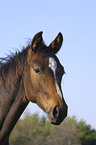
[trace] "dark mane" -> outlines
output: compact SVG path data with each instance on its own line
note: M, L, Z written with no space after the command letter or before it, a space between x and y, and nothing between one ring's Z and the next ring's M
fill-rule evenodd
M9 76L9 78L14 76L15 74L17 77L18 73L19 70L19 74L23 69L24 65L26 63L26 59L29 46L30 47L29 44L26 48L22 48L24 49L20 52L20 51L17 52L16 50L15 54L11 53L11 55L9 55L5 58L0 58L0 75L5 82L6 78L8 79Z

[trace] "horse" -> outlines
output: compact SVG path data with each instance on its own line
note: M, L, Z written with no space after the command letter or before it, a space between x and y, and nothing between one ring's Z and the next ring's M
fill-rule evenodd
M58 125L66 118L67 114L68 107L63 96L63 93L61 88L61 84L62 76L63 76L65 72L64 68L60 63L59 59L57 58L56 54L60 49L62 45L63 40L63 36L61 32L59 32L59 33L55 39L51 42L49 46L46 46L43 40L42 33L44 32L40 31L42 32L37 33L32 40L29 45L20 52L16 53L5 61L1 62L0 63L0 145L9 145L9 138L10 134L22 113L27 106L30 101L37 104L43 111L47 113L50 122L55 125Z

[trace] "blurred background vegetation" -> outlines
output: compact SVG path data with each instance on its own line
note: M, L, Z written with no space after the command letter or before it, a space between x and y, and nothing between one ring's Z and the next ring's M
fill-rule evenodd
M62 124L58 126L51 125L50 123L45 116L40 117L38 113L36 113L32 115L26 114L24 118L19 120L12 133L11 132L10 143L12 145L49 145L49 144L52 145L96 145L96 130L91 128L91 126L86 124L87 123L83 120L79 121L78 122L75 116L71 117L73 118L68 117L68 118L64 120Z

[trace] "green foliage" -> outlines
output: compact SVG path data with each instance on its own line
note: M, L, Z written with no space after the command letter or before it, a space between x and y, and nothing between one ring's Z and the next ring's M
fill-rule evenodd
M80 122L77 122L76 118L73 116L72 118L68 117L68 118L64 120L62 124L58 126L51 125L49 121L48 121L46 117L41 117L36 113L32 115L25 115L25 117L23 120L19 120L19 121L16 126L11 135L10 144L13 145L49 145L49 144L54 145L91 145L96 145L96 130L92 129L91 129L90 125L86 125L86 122L81 120Z
M39 115L35 113L36 114L34 114L30 116L31 115L26 115L24 119L23 120L19 120L19 121L16 126L12 133L11 137L11 141L10 141L12 145L23 145L21 144L25 145L28 144L26 145L30 145L38 141L39 143L39 140L43 139L44 141L44 138L50 134L51 125L50 124L46 119L43 115L43 117L39 117Z
M78 123L78 136L80 140L82 143L82 145L96 145L96 130L90 128L92 127L90 125L86 125L86 122L82 120Z

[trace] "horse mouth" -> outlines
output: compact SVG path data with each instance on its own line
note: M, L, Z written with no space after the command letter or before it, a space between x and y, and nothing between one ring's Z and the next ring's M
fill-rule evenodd
M49 117L49 120L51 124L56 125L60 125L63 120L62 121L58 121L58 120L51 117Z

